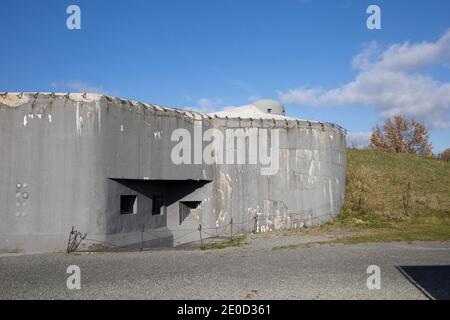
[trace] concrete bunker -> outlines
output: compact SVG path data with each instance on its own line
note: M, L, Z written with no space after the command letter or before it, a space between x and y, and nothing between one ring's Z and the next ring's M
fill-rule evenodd
M199 240L199 225L204 232L203 238L230 234L231 221L235 233L263 232L278 229L318 225L334 218L341 208L344 199L346 160L345 130L334 124L316 122L287 117L283 106L275 101L265 100L235 109L206 114L95 94L5 93L0 95L0 206L0 252L42 252L65 251L72 226L87 236L79 248L86 250L112 249L126 247L174 246ZM200 143L192 142L192 161L188 163L173 161L172 152L178 141L172 140L172 133L181 128L193 139L200 136ZM228 130L245 135L242 145L247 154L239 160L239 143L216 145L204 135L212 130L226 137ZM276 170L268 171L260 150L274 147L277 163ZM256 157L251 156L251 141L259 141ZM226 151L232 148L234 161L227 161ZM269 141L262 145L258 139L266 135ZM224 161L216 161L221 147ZM203 161L206 152L213 161Z

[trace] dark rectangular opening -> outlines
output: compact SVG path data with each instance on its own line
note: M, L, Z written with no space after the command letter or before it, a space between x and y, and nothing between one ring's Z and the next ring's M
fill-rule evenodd
M198 209L201 203L201 201L183 201L179 203L179 224L181 225L186 218L188 217L191 212L192 211Z
M137 212L137 196L135 195L121 195L120 198L120 213L124 215L131 214L136 214Z
M156 195L158 196L153 196L152 201L152 215L161 215L163 214L164 202L164 197L161 195Z

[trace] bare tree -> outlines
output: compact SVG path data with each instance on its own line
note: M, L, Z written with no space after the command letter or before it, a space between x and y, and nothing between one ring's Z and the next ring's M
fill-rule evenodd
M386 120L383 126L377 125L373 130L371 138L371 148L389 152L402 153L407 153L426 156L432 155L432 145L429 141L428 129L421 123L414 119L408 120L401 116L397 116Z
M450 161L450 148L445 149L440 155L439 158L445 161Z

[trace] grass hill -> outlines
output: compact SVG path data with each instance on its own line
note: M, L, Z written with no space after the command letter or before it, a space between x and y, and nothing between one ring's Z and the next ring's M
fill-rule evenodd
M429 158L405 154L399 154L385 153L368 150L348 149L348 167L346 189L346 198L344 206L336 221L327 224L323 228L344 228L362 231L359 235L346 238L344 242L413 240L450 240L450 162Z

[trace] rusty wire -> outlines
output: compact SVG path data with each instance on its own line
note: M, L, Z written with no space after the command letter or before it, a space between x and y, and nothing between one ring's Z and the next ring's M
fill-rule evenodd
M228 238L233 236L224 235L222 232L216 233L209 232L213 230L217 231L232 226L239 226L237 230L240 230L240 234L239 232L233 235L241 234L252 229L252 233L258 233L259 228L263 226L257 226L259 219L268 220L269 218L282 217L283 222L282 223L290 229L302 228L301 223L306 223L308 221L313 222L313 221L317 222L323 215L312 217L305 217L305 214L312 213L313 210L328 208L331 204L301 210L305 213L290 213L284 216L278 215L256 215L250 219L239 222L232 222L232 220L224 225L217 227L204 228L200 225L196 228L187 228L175 230L171 230L174 232L183 232L185 233L173 238L174 243L195 233L203 234L211 237L218 238L223 237ZM107 247L120 248L118 245L114 245L108 241L104 241L87 238L87 234L83 235L79 232L73 229L71 232L68 245L68 252L74 252L78 247L82 241L95 242L103 245ZM152 236L152 239L142 240L142 242L167 238L167 236L158 236L158 234L167 232L167 230L143 230L141 234L148 234ZM136 234L131 234L120 237L115 240L120 240L126 238L136 237ZM253 224L252 228L247 228L243 225L249 225ZM274 223L269 220L269 225L262 225L268 227ZM296 217L301 215L301 218L294 219L291 217ZM71 237L76 234L75 238Z

